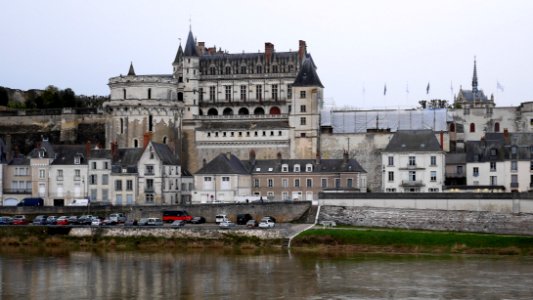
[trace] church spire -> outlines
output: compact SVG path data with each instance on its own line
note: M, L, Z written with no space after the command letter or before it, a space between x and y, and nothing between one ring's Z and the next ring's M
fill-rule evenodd
M133 66L132 62L130 62L130 65L129 70L127 76L136 76Z
M477 72L476 57L474 57L474 67L473 71L472 86L472 92L475 94L477 94L478 90L478 81Z

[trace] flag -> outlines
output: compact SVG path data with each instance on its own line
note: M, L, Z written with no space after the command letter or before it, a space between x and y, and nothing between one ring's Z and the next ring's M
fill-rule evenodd
M453 94L453 84L451 81L450 85L450 89L452 94Z
M426 94L429 94L430 88L430 83L428 82L426 89Z
M497 81L497 89L503 92L504 91L504 87Z
M385 83L383 93L385 96L387 92L387 88Z

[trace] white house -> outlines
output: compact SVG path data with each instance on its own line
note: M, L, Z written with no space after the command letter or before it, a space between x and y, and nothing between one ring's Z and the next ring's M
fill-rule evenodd
M386 148L382 153L382 186L384 192L441 192L444 184L445 160L445 155L433 131L429 130L407 130L405 131L398 131L394 134Z

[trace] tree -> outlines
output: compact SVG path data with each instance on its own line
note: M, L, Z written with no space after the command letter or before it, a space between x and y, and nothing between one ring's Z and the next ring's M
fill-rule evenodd
M7 106L9 102L9 97L7 89L3 87L0 87L0 106Z

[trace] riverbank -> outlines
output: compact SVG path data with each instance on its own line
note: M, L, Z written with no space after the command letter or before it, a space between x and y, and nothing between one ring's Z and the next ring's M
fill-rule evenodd
M389 229L372 229L352 227L336 228L329 228L315 227L315 228L302 232L291 241L291 249L298 251L313 252L337 252L370 253L451 254L480 254L503 255L518 255L533 256L533 237L525 236L448 232Z

